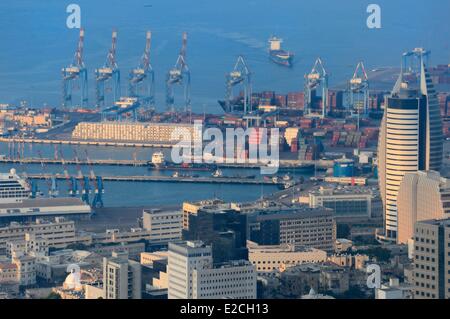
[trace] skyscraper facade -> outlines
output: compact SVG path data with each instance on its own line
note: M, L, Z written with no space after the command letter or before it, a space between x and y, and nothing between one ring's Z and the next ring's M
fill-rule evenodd
M399 77L391 95L386 98L384 114L380 130L378 149L379 181L380 191L384 207L384 239L391 241L396 241L398 228L397 197L401 181L406 173L411 173L421 170L432 170L439 171L441 167L443 150L442 129L442 122L437 97L427 70L421 59L420 86L416 89L403 80L403 72Z

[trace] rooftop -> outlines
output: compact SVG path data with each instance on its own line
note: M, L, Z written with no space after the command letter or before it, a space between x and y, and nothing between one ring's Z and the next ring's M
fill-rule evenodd
M292 208L280 210L281 209L275 210L271 210L263 211L258 215L257 219L260 221L267 220L271 220L275 218L278 219L290 219L305 218L325 216L333 217L333 210L323 207L311 208L307 205L299 205Z
M325 195L372 195L372 192L369 187L359 186L321 186L318 188L316 188L309 191L309 194L316 195L316 196Z
M12 203L0 204L0 209L28 208L45 207L71 206L85 206L90 207L79 198L69 197L62 197L60 198L46 198L26 199L19 203Z

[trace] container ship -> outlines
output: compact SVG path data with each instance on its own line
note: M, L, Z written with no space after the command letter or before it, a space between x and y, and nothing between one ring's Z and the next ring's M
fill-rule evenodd
M291 67L293 63L294 54L288 51L286 51L282 49L281 48L282 38L272 37L269 40L270 47L269 50L269 57L273 62L278 64L281 65Z
M243 115L244 111L244 97L242 96L238 96L233 99L230 102L232 110L231 113L227 108L226 101L224 100L219 100L218 102L220 106L221 106L225 113L237 114L238 115ZM258 103L254 101L251 109L253 110L257 109L258 105Z

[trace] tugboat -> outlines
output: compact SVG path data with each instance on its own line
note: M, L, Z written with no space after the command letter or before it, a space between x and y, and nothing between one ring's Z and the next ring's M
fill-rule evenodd
M219 169L215 170L212 174L212 176L217 178L218 177L222 177L223 175L222 171Z
M275 37L271 37L269 40L270 45L269 52L269 57L273 62L284 66L291 67L293 63L294 54L288 51L281 49L281 43L284 41L280 38Z

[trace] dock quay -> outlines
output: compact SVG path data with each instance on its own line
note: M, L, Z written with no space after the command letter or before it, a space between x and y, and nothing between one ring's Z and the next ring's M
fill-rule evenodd
M106 159L92 159L87 160L81 159L63 159L41 158L9 158L5 157L0 159L0 163L11 164L35 164L74 165L93 165L116 166L146 166L148 161L140 160L128 160Z
M176 177L172 176L153 176L137 175L135 176L102 176L102 181L121 182L162 182L185 183L193 183L216 184L238 184L261 185L281 185L283 182L268 180L262 180L233 177L196 177L180 176ZM47 179L55 178L59 180L63 180L67 179L67 176L60 174L27 174L27 179L39 179L43 180ZM83 179L83 176L74 176L79 180Z
M106 141L98 141L80 140L66 139L68 140L52 139L23 138L10 138L0 137L0 142L11 143L22 143L45 144L50 144L73 145L100 146L130 147L139 147L162 148L169 148L174 145L170 143L150 142L146 143L136 142L128 142Z
M32 164L65 165L92 165L115 166L130 166L141 167L149 165L147 160L129 160L107 159L72 159L38 158L34 157L24 158L20 158L0 157L0 163L9 164ZM290 161L288 162L280 161L279 171L302 169L302 165L317 165L317 168L327 168L332 167L332 161L308 161L296 162ZM214 163L213 165L219 168L246 169L260 169L262 164L244 163L228 163L224 162L222 163ZM189 168L178 167L153 167L149 166L149 169L162 170L189 170Z

